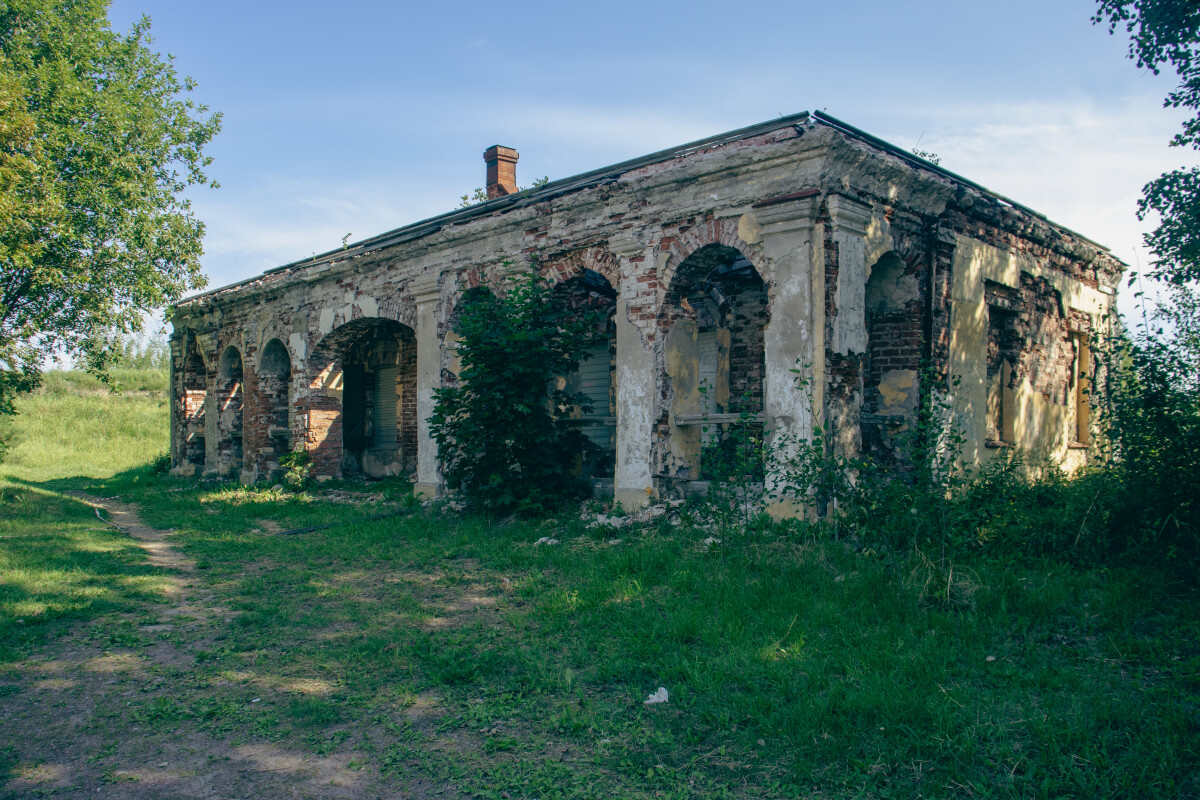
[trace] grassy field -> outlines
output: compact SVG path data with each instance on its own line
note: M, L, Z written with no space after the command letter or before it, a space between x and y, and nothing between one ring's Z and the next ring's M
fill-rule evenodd
M368 523L353 520L412 507L400 483L322 485L302 493L156 476L147 464L166 447L166 409L160 394L109 396L56 377L60 388L25 400L0 477L0 709L9 723L0 734L0 792L68 796L591 797L1200 797L1200 614L1195 589L1146 570L1068 568L1048 563L958 565L953 576L926 561L857 550L813 527L758 525L738 534L697 525L687 514L630 529L590 528L573 513L534 522L496 521L425 508ZM137 504L145 523L163 531L188 562L187 568L152 567L139 545L66 491ZM335 521L347 523L307 534L281 535L288 529ZM670 702L643 704L661 685Z

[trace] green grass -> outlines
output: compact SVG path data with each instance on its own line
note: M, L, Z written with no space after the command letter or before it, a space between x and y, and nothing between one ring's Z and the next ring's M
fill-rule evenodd
M49 371L40 390L19 400L17 417L0 421L0 432L9 446L0 463L0 480L17 478L27 481L67 480L62 486L82 486L82 479L111 475L147 464L168 449L168 408L165 393L165 374L154 371L116 370L116 376L131 394L119 395L108 392L94 377L80 372Z
M0 479L0 663L31 654L33 647L63 633L71 622L121 611L129 612L162 600L166 582L162 571L146 566L144 552L122 534L98 520L91 507L77 500L34 485Z
M126 537L97 519L91 507L61 492L89 487L91 478L105 477L137 467L149 478L145 465L168 447L166 398L160 393L119 396L100 390L100 383L86 373L50 371L41 390L19 401L19 415L2 426L9 446L0 463L0 662L28 652L28 645L62 633L66 622L133 608L161 598L163 582L160 571L144 566L144 553ZM119 377L128 386L146 387L166 382L162 373L125 370ZM128 476L130 481L141 480L140 473Z
M159 370L128 368L114 368L110 372L112 382L106 385L95 376L85 372L76 370L51 370L44 373L42 383L36 394L61 396L67 394L116 393L166 393L170 374L165 370Z
M1051 563L958 565L947 593L944 568L918 558L860 552L812 527L758 525L715 546L703 542L715 532L683 523L630 531L590 530L571 518L510 523L426 512L288 537L266 532L376 514L377 503L333 504L320 486L303 494L155 477L144 465L165 439L165 413L148 398L68 395L26 399L12 459L1 465L0 636L11 677L53 642L29 630L61 632L82 619L112 651L142 652L160 636L174 636L195 661L171 674L171 692L142 688L125 707L102 709L97 724L111 737L181 737L198 730L232 743L273 743L319 755L342 753L386 795L424 785L471 797L1187 797L1200 795L1200 617L1194 591L1150 570L1069 568ZM145 566L121 535L97 525L89 510L54 493L75 485L140 504L147 524L177 530L176 542L197 563L202 584L225 613L194 634L148 634L134 623L162 607L161 571ZM35 404L60 420L116 419L92 446L41 429L27 410ZM402 486L336 487L382 493L393 508ZM671 693L667 705L641 703L659 685ZM16 627L17 609L41 610ZM560 539L558 546L533 545L544 535Z

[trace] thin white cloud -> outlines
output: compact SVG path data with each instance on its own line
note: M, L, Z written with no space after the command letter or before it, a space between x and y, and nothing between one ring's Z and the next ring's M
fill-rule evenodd
M197 211L206 222L205 263L211 286L220 286L243 279L269 268L337 248L348 233L351 243L449 209L437 200L441 191L407 187L405 193L368 183L334 183L278 177L257 182L254 192L196 201Z
M1135 266L1147 264L1140 240L1149 226L1136 220L1136 204L1143 184L1163 171L1200 161L1193 152L1167 147L1181 116L1160 109L1155 98L1133 97L1100 104L1085 100L1056 103L992 104L885 111L872 118L849 120L904 148L916 145L940 155L942 166L1005 195L1110 248L1115 256ZM253 190L197 199L197 209L208 224L207 261L214 286L239 280L276 265L335 248L349 231L353 242L451 209L459 195L482 183L482 164L476 174L465 171L467 159L434 150L426 153L425 163L440 164L442 177L418 182L376 175L372 180L331 181L278 176L255 182ZM503 112L483 110L494 136L522 149L523 174L557 178L736 127L725 115L668 114L638 106L612 107L517 103Z

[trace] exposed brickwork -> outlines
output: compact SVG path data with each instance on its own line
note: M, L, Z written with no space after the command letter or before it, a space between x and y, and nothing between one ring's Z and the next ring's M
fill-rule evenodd
M218 466L222 470L240 474L243 456L243 435L244 383L242 357L236 347L230 346L223 351L217 374L216 396L219 419L217 444Z
M343 459L342 436L342 407L338 399L334 397L311 396L300 403L302 418L306 423L305 428L304 445L311 459L312 471L315 476L340 475Z
M617 308L610 330L624 331L627 352L612 347L614 374L631 381L623 395L636 409L613 407L618 418L633 418L650 443L626 441L626 451L643 460L634 494L659 491L671 450L673 389L665 367L669 334L682 319L695 320L698 331L727 333L728 400L723 410L735 410L746 393L752 410L779 414L766 425L803 426L806 414L768 394L795 390L766 359L767 352L804 353L824 370L825 418L857 432L838 441L873 449L879 426L856 417L880 411L879 383L897 373L931 366L944 388L949 375L956 242L964 238L1019 255L1041 269L1091 288L1113 286L1122 266L1089 242L942 173L912 164L872 143L810 120L728 139L607 175L511 196L264 274L240 286L184 302L172 315L174 465L229 472L236 469L237 403L241 400L242 468L249 477L269 477L288 448L306 447L319 477L351 473L364 465L378 415L375 374L385 366L398 366L397 464L436 483L436 450L424 435L417 402L431 403L436 387L454 385L454 317L467 291L505 292L527 257L563 288L560 302ZM1020 340L1017 369L1053 405L1070 399L1073 367L1087 326L1031 276L1024 276L1013 321L994 338ZM854 272L887 266L892 289L868 286L866 308L838 295L838 278L852 253ZM825 297L811 298L824 320L824 351L818 349L794 289L824 279ZM854 315L853 347L834 348L840 305ZM240 356L242 379L218 378L218 359L232 346ZM613 292L576 292L578 278L590 272L602 276ZM824 254L821 264L809 264L809 248ZM893 304L874 302L882 293L901 298ZM821 231L815 248L803 231ZM773 320L779 302L794 304ZM997 353L979 353L993 368Z
M1072 327L1069 318L1064 311L1060 294L1044 279L1022 274L1017 310L1012 316L1010 338L1015 341L1009 347L1019 344L1021 350L1015 379L1028 378L1033 388L1049 403L1064 406L1069 404L1069 391L1073 383L1071 376L1075 355L1070 335Z
M616 259L605 247L590 247L568 253L545 260L543 274L555 283L564 282L580 276L586 271L592 271L603 277L612 289L615 298L615 288L620 284L620 266Z
M247 409L244 413L244 441L246 452L252 454L254 468L263 476L272 476L279 468L279 457L292 450L290 392L293 375L291 360L285 345L277 338L272 338L261 351L259 368L248 372L246 379Z
M205 365L193 336L188 343L188 350L183 362L181 379L182 393L183 431L181 460L200 468L205 467L206 457L206 445L205 418L207 393L209 382Z
M768 320L768 299L765 285L755 272L724 280L719 279L712 281L728 299L721 325L730 331L729 367L729 412L739 412L745 410L755 413L763 410L764 348L764 330Z
M414 333L410 329L395 323L369 322L361 321L359 335L346 345L339 360L345 377L342 402L347 411L344 415L342 432L344 448L341 470L343 474L357 474L364 471L366 458L378 441L395 439L399 450L395 455L380 453L378 457L390 463L399 463L402 469L415 469L416 451L416 418L415 407L416 377L416 346ZM376 430L382 403L396 404L399 399L400 407L396 419L397 431L392 437ZM392 391L380 396L377 392L379 370L399 366L400 372ZM351 415L350 408L360 413Z

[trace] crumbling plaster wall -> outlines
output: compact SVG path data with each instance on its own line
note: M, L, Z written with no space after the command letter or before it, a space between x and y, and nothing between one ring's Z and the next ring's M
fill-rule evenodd
M1009 387L1012 393L998 401L1012 417L1008 426L1012 440L1001 444L1020 448L1040 459L1074 470L1086 462L1086 449L1071 446L1076 438L1070 428L1074 413L1066 387L1071 381L1071 360L1063 355L1074 333L1098 335L1107 330L1114 300L1112 283L1088 280L1085 274L1028 253L1005 249L959 234L954 258L949 335L949 373L959 381L954 391L954 407L961 421L965 438L964 461L984 464L1004 448L989 445L989 407L996 413L996 392ZM1000 359L988 358L989 350L1013 349L1012 345L996 341L998 327L990 323L997 313L1013 314L1016 363L1012 372L996 369ZM989 305L989 283L1009 290L991 293L994 299ZM999 297L1008 297L1007 308ZM994 364L989 376L989 360Z
M920 294L910 310L929 317L919 325L918 349L946 374L967 366L968 309L953 310L961 297L973 298L959 256L986 238L1002 239L1029 222L1023 217L993 210L944 176L925 171L819 125L787 127L629 170L558 195L484 214L380 247L358 247L264 274L249 282L181 304L174 312L172 453L177 471L188 471L183 452L182 378L183 342L195 336L210 365L225 346L237 340L245 367L244 480L268 477L278 457L259 453L269 438L255 383L261 349L273 338L285 343L291 363L291 445L310 450L317 475L337 475L341 465L340 391L328 343L341 327L355 320L392 320L413 331L417 369L412 412L416 430L417 489L434 495L441 490L436 447L426 423L453 352L451 315L463 291L481 286L502 293L531 256L558 281L589 268L605 276L617 292L615 317L616 499L634 509L665 490L661 478L668 457L698 446L668 419L680 366L668 364L668 342L679 320L666 298L678 269L693 253L713 244L733 249L750 261L766 286L761 403L768 437L778 442L808 438L822 420L838 446L850 452L862 447L861 408L879 409L881 392L871 369L866 286L874 264L893 251L908 266ZM980 208L997 219L979 220ZM786 443L775 452L788 458ZM1061 265L1043 265L1045 275ZM807 384L798 387L795 369Z

